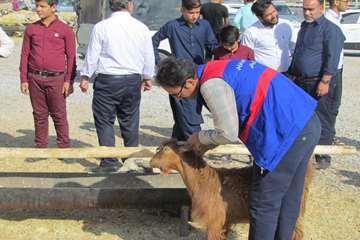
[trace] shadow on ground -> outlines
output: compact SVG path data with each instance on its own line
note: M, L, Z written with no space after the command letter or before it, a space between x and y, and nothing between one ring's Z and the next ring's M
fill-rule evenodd
M336 137L335 140L335 142L345 143L343 144L356 147L357 150L360 150L360 141L358 141L358 140L345 137Z
M343 183L345 184L352 185L356 187L360 187L360 174L357 170L357 172L355 172L344 170L340 170L339 169L338 174L347 178L346 180L342 180Z
M139 141L140 145L145 146L159 146L162 142L166 141L171 138L172 130L172 128L164 128L147 125L141 125L140 128L139 137ZM95 133L96 131L94 123L90 122L83 122L80 128L87 131ZM121 138L121 133L119 129L118 123L115 123L115 133L117 137ZM156 134L147 133L150 131L155 133Z
M0 147L17 148L34 148L34 130L24 129L16 131L23 136L15 137L7 133L0 132ZM97 165L85 159L62 159L63 162L67 164L72 164L77 163L85 167L93 167ZM75 139L71 139L71 143L72 147L78 148L87 147L92 147L92 145ZM57 148L56 141L56 136L49 136L49 148ZM42 161L48 159L28 158L25 160L28 162L33 162Z

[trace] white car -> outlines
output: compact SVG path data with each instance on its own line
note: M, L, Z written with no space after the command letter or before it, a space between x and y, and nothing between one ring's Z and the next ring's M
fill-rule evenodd
M245 5L242 3L240 3L240 0L225 0L227 1L223 1L225 2L221 4L224 5L227 9L230 17L234 15L236 15L237 11L243 6Z
M354 55L352 54L360 55L360 9L353 9L349 10L346 10L348 11L342 13L341 28L346 38L344 48L344 53Z

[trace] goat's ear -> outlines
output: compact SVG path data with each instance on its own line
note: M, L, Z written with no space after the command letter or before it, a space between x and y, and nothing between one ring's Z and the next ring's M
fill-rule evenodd
M177 146L178 144L178 149L179 153L183 153L188 152L193 150L190 145L189 145L185 142L181 142L179 143L178 141Z

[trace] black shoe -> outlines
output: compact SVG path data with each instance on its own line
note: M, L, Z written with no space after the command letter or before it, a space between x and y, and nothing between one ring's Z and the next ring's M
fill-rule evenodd
M327 169L331 164L331 157L328 155L315 155L315 168L321 170Z

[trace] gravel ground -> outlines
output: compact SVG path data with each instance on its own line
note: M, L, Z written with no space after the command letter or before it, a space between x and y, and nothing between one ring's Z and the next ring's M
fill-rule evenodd
M0 239L33 240L70 239L133 240L178 239L179 219L163 212L132 210L101 210L49 211L9 210L0 212ZM360 239L360 167L359 156L334 156L332 165L327 171L317 171L311 192L305 219L305 239L324 240L355 240ZM32 147L34 135L32 112L28 97L20 95L19 88L18 67L19 61L20 41L18 38L16 52L8 59L0 59L0 110L0 147ZM360 103L358 93L360 86L358 79L360 75L360 57L345 57L345 63L343 100L337 126L339 140L347 144L360 148L360 114L358 110ZM158 87L154 87L153 91L144 93L141 109L140 143L144 146L156 146L170 136L172 123L171 112L167 99L167 95ZM92 93L82 94L76 86L76 91L68 100L68 113L73 147L97 146L97 140L91 112L91 105ZM92 159L62 161L53 159L32 162L21 159L6 159L2 161L1 171L62 172L84 171L87 167L95 166L96 161ZM248 225L238 225L234 226L231 239L246 239ZM203 234L194 230L191 234L191 239L201 239ZM211 121L209 113L205 112L205 127L211 127ZM52 147L56 146L54 130L51 126L50 130ZM117 133L117 143L121 145L121 139Z

